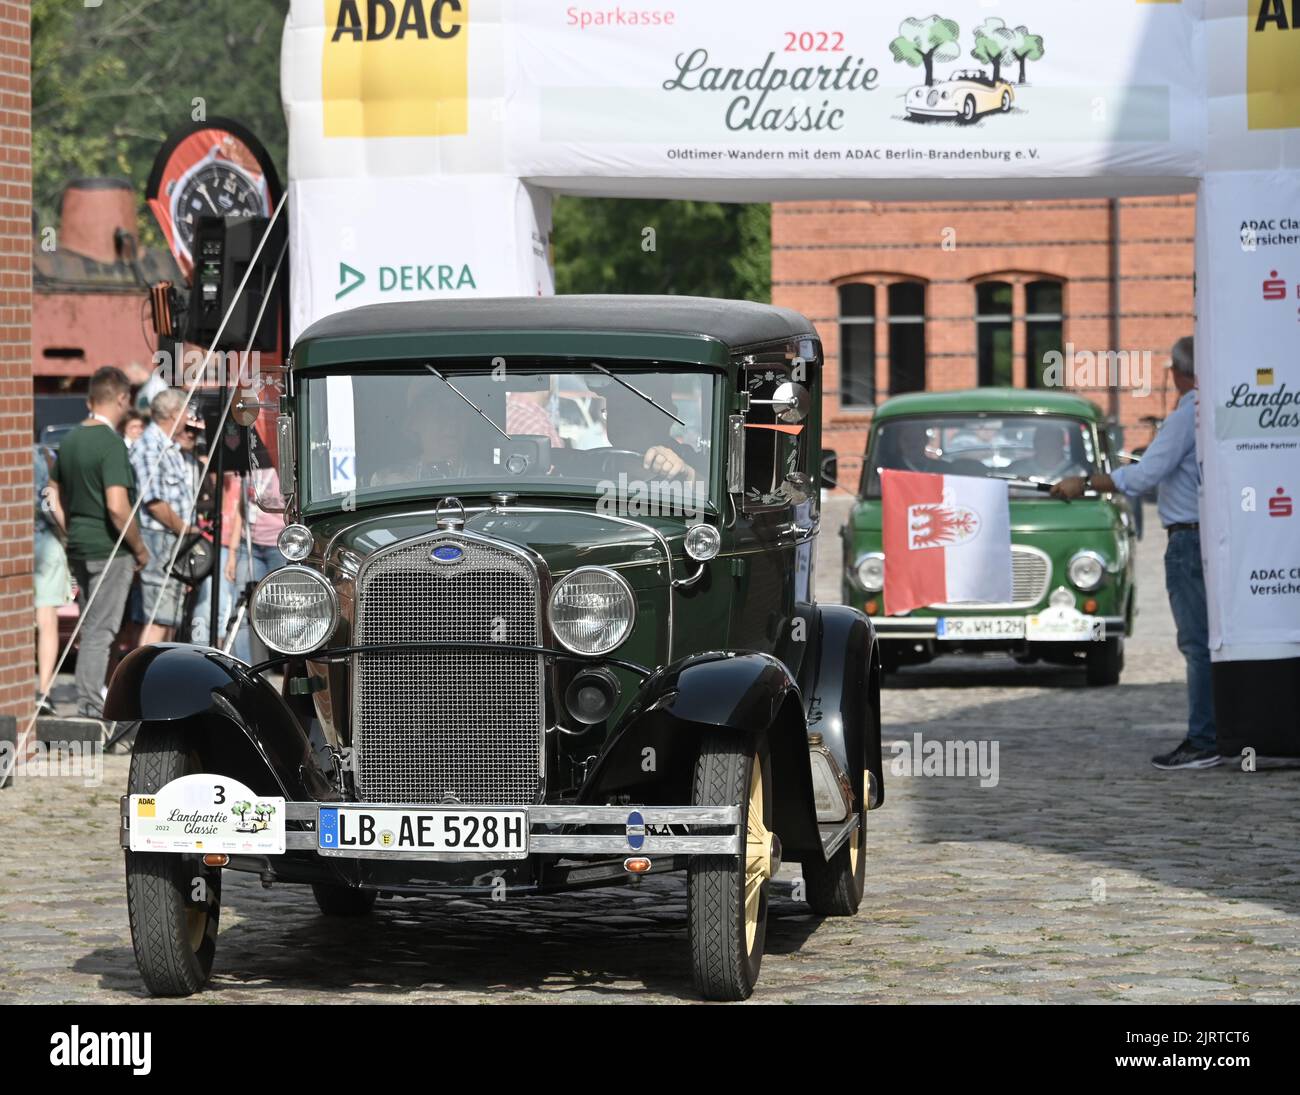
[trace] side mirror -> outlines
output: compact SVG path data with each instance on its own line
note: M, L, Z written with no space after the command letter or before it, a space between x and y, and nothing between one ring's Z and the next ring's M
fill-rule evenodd
M839 487L838 478L838 463L836 450L823 448L821 452L821 471L820 480L823 487L835 488Z
M805 420L811 408L811 394L807 388L800 384L787 381L778 385L771 399L750 399L750 405L768 405L773 407L775 415L780 422L787 424L795 424Z

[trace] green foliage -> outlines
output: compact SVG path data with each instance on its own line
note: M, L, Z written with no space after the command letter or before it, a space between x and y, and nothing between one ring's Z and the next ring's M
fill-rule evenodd
M1013 58L1012 50L1016 40L1015 33L1009 30L1002 19L989 17L975 31L975 45L970 55L981 64L991 64L993 69L992 76L995 81L1000 78L1000 71L1002 63L1010 63Z
M765 301L770 300L770 206L681 201L561 197L555 202L553 241L557 293L662 293L701 295Z
M141 194L155 155L164 137L195 119L196 97L201 97L203 117L226 116L242 122L262 139L283 175L287 137L278 91L280 37L288 8L286 0L137 0L89 8L69 0L32 0L33 200L40 225L57 224L59 195L70 178L107 174L128 178ZM142 236L147 244L160 243L152 217L141 215Z

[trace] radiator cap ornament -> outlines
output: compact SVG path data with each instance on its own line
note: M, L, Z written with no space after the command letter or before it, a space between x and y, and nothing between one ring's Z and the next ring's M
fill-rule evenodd
M441 529L452 530L459 530L463 528L465 523L465 508L460 499L454 496L447 496L438 503L435 512L437 527ZM448 512L444 515L444 509L450 510L453 506L459 511L459 515L455 516Z

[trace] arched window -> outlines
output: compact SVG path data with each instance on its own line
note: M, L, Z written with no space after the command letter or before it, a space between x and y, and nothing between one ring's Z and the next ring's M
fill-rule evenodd
M874 285L856 283L839 286L839 343L840 399L842 406L874 406L876 399L876 355L875 351L876 293Z
M889 323L889 382L891 395L925 390L925 284L918 281L898 281L888 287Z
M1011 386L1014 382L1013 359L1013 288L1011 283L1003 281L988 281L976 285L977 301L976 320L977 326L978 382L979 386Z
M1064 348L1063 333L1063 281L1042 279L1027 283L1025 287L1026 311L1026 385L1031 388L1043 388L1044 356L1053 351L1062 352Z

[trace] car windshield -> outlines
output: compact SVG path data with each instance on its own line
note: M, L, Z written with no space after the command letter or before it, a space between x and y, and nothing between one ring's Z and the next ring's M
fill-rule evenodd
M351 504L356 500L402 494L425 497L502 490L618 497L634 496L666 513L689 512L709 501L715 390L721 374L605 363L569 367L565 373L538 367L469 366L440 361L396 371L377 366L305 379L303 386L308 454L302 461L304 505Z
M962 415L901 417L882 422L873 437L863 475L863 496L880 497L880 468L969 476L1008 477L1052 483L1067 476L1088 474L1098 469L1091 427L1081 420L1061 416L1043 415L963 417ZM1024 493L1044 497L1031 488L1020 488Z

